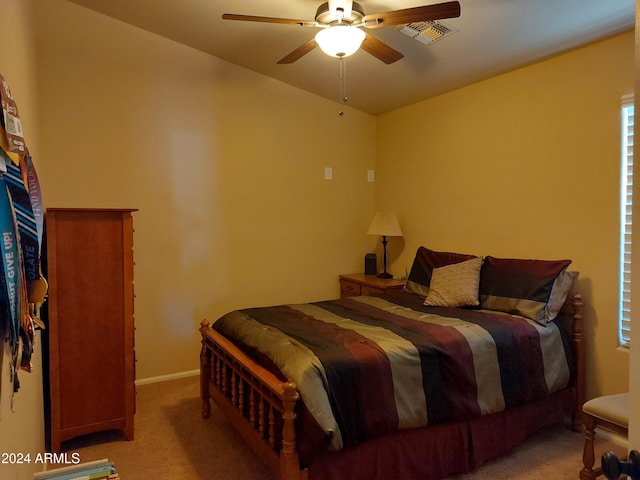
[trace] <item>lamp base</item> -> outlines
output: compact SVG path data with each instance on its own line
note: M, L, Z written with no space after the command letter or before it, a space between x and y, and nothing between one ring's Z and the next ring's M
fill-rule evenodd
M376 276L379 278L388 279L393 278L393 275L385 271L386 272L381 273Z

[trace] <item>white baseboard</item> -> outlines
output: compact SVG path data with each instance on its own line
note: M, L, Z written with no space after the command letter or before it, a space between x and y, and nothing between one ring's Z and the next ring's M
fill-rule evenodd
M144 378L140 379L136 379L135 384L137 386L167 381L199 375L201 371L198 369L170 374L157 376Z

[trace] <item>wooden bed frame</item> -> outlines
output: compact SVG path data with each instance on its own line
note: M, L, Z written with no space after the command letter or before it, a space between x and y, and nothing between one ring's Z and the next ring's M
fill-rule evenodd
M296 407L301 398L295 384L290 381L284 382L258 364L222 335L212 329L208 321L201 321L202 347L200 357L202 416L207 419L210 415L210 399L212 399L255 453L279 480L308 480L308 469L301 469L296 439ZM572 343L576 364L573 388L576 392L576 402L572 417L572 428L578 431L581 427L581 409L585 399L585 348L583 336L582 299L581 294L575 294L568 301L572 323Z

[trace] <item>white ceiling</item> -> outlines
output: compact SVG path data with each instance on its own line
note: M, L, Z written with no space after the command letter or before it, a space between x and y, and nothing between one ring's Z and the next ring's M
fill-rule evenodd
M399 61L388 66L362 50L345 59L347 105L375 115L401 107L629 29L634 27L635 0L460 0L461 16L443 22L459 31L430 45L424 45L402 34L397 27L370 29L366 31L406 55ZM228 13L312 20L321 0L69 0L107 15L335 101L341 102L341 92L339 60L328 57L318 47L293 64L279 65L276 61L315 36L317 29L292 25L221 20L222 13ZM359 0L367 15L440 2L432 0Z

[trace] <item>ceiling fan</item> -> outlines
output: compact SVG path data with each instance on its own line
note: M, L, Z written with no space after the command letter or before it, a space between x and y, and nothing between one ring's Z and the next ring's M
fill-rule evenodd
M277 64L288 64L293 63L318 46L326 53L331 56L342 58L352 54L360 48L387 64L394 63L405 56L373 36L365 33L360 27L367 29L430 21L460 16L460 5L458 1L453 1L367 15L360 4L351 0L331 0L320 5L317 10L314 20L305 20L224 13L222 19L270 23L276 23L321 28L317 35L278 61Z

